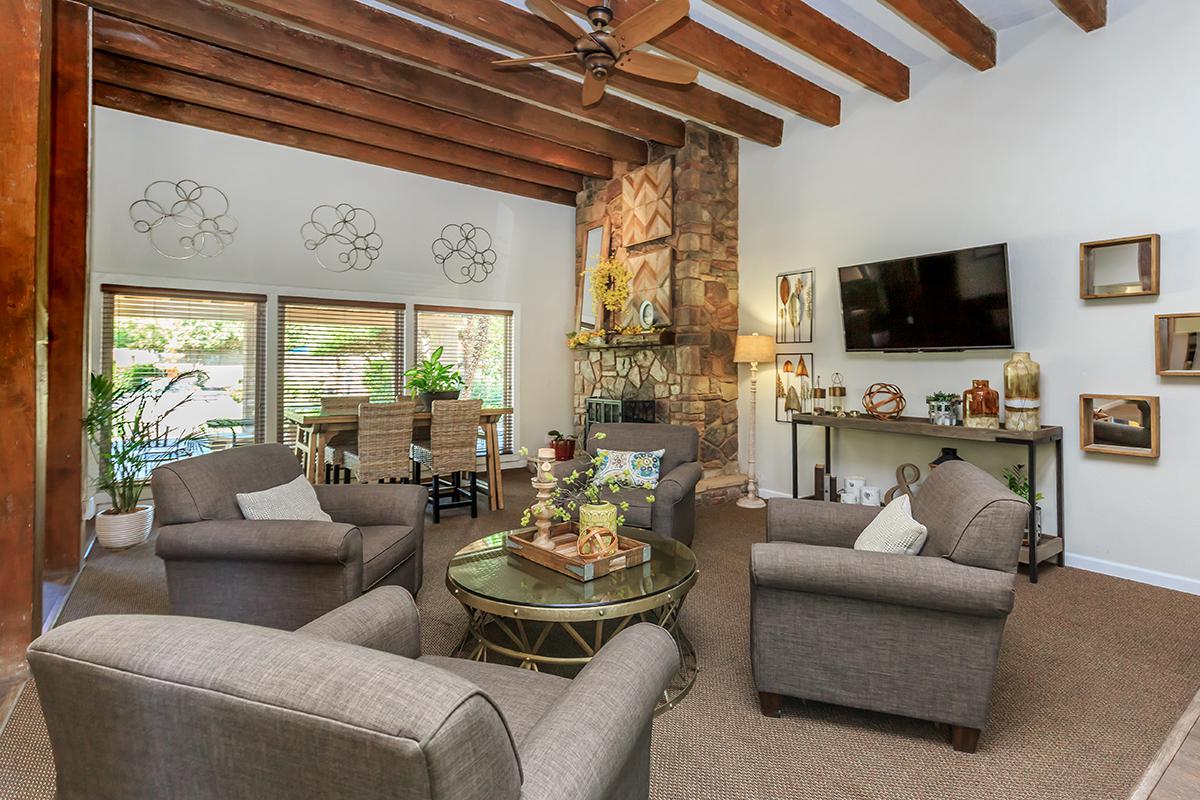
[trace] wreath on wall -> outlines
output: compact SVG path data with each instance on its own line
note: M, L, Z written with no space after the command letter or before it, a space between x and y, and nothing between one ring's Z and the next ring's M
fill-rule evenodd
M615 259L606 259L599 262L592 270L592 294L595 301L610 312L622 312L629 299L632 274L625 262Z

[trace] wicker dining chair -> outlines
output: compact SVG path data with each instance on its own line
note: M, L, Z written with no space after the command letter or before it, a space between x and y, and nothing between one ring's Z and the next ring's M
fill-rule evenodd
M363 483L386 482L407 482L411 474L411 453L415 399L401 398L394 403L367 403L360 405L358 411L359 419L356 443L345 448L343 453L345 469L351 479Z
M420 484L422 467L429 468L431 475L429 501L432 505L433 523L439 523L441 509L469 506L472 519L477 517L478 474L476 444L483 400L437 400L432 403L432 415L429 444L412 444L413 481ZM462 473L469 473L469 484L467 488L462 487Z
M324 460L325 466L324 483L337 482L337 476L345 467L345 451L356 447L356 431L343 431L335 434L325 443ZM326 416L358 414L359 406L370 402L370 395L330 395L321 397L320 415Z

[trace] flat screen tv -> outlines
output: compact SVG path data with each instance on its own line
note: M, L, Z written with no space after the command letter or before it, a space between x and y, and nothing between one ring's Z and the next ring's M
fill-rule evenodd
M956 351L974 349L1010 349L1014 348L1008 276L1006 243L839 268L839 278L846 351L851 352L878 351Z

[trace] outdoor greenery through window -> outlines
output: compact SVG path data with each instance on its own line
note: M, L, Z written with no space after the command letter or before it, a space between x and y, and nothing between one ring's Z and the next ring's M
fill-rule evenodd
M279 388L280 440L290 444L294 436L293 426L283 424L286 412L315 412L320 409L322 396L368 396L371 402L390 402L400 393L404 363L404 306L400 304L342 302L284 297L279 300L280 329L279 342Z
M263 440L263 396L265 324L265 296L103 285L102 368L119 388L132 388L145 382L150 392L163 394L147 414L165 414L156 432L153 463L161 463L204 452ZM194 370L203 376L171 384L173 378Z
M466 384L461 394L462 398L481 399L485 408L513 407L513 319L511 311L481 309L416 306L416 356L418 360L428 358L438 346L444 348L442 362L458 367ZM503 417L497 429L502 452L513 452L512 414Z

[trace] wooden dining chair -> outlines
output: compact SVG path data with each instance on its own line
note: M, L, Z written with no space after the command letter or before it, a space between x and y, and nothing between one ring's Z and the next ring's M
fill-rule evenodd
M337 482L337 476L344 469L345 463L344 454L346 449L356 447L356 431L343 431L334 434L325 444L324 457L325 470L323 478L325 483ZM340 416L357 414L360 406L370 402L370 395L330 395L321 397L320 416Z
M360 405L357 441L353 446L348 446L343 450L344 470L350 480L362 483L387 482L408 482L412 471L411 451L415 400L411 398L402 398L392 403L370 403Z
M428 468L431 473L429 501L432 505L433 521L439 524L441 509L469 506L472 519L477 517L477 496L478 488L476 444L482 406L482 400L437 400L432 403L432 416L429 445L412 444L413 481L420 483L422 467ZM465 488L461 485L464 472L468 475L469 485Z

